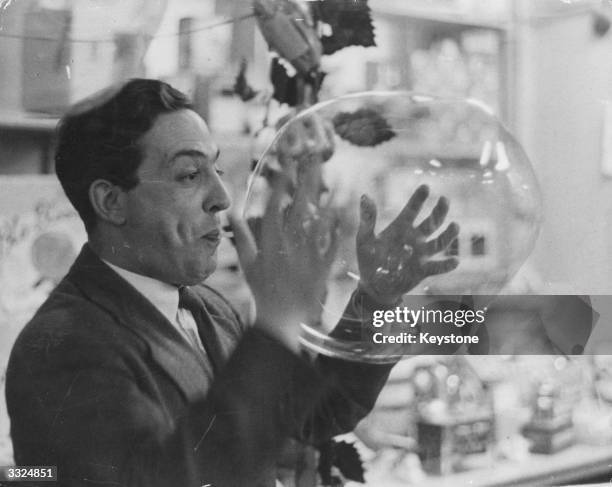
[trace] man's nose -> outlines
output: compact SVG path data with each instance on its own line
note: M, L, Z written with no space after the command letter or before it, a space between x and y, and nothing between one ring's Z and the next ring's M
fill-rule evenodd
M219 176L215 174L204 202L204 210L209 213L215 213L227 209L230 205L230 199L229 194Z

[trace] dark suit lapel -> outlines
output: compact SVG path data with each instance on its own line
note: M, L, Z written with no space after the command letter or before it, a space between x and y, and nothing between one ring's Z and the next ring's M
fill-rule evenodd
M202 297L196 295L199 305L197 313L192 313L196 322L201 340L206 350L209 359L211 363L215 374L219 372L226 359L223 352L224 348L221 344L215 329L213 318L207 309ZM217 326L222 329L224 327L232 326L223 322L227 319L223 317L216 317L217 321Z
M212 380L207 371L190 346L173 326L149 301L126 281L100 260L86 243L66 278L72 282L91 300L112 314L117 321L128 328L148 344L152 357L175 383L190 401L204 396Z

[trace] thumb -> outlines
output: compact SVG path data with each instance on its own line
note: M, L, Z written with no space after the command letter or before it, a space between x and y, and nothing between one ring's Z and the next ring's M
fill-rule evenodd
M234 214L229 214L228 219L234 235L234 243L242 269L247 273L256 260L257 254L257 248L255 240L246 221Z
M374 238L374 232L377 214L377 209L374 201L364 194L363 193L360 203L360 222L357 237L357 243L362 243L373 238Z

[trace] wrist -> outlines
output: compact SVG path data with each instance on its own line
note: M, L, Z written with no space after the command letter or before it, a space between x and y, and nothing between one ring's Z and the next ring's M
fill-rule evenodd
M291 351L295 353L300 353L300 348L299 338L300 334L300 325L299 321L290 319L284 320L273 319L269 317L258 315L256 321L255 319L254 327L266 335L270 338L275 340L283 345Z

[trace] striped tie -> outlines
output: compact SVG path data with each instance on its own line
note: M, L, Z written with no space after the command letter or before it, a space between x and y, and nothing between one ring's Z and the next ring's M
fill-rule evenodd
M216 371L219 364L218 354L216 354L214 348L216 340L212 322L201 301L198 297L191 289L186 286L179 287L179 308L189 311L192 315L198 327L201 340L198 339L197 332L192 327L185 326L179 321L189 340L193 347L209 368Z

